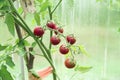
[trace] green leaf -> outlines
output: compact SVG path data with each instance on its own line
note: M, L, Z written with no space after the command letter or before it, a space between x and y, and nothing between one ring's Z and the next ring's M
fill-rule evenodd
M23 48L18 48L20 49L16 52L21 56L23 56L27 53L26 52Z
M1 7L0 11L2 12L9 11L9 6L5 5L6 6Z
M24 40L24 46L30 46L30 43L26 40Z
M6 54L0 54L0 63L4 61L6 58Z
M0 0L0 9L3 7L4 3L5 0Z
M92 67L90 66L81 66L77 65L74 70L77 71L81 72L82 73L88 72L88 71L92 69Z
M2 80L14 80L11 75L7 69L8 68L4 65L2 65L0 71L0 76Z
M120 28L119 27L118 32L120 32Z
M34 13L34 17L37 24L38 25L40 25L40 17L38 13Z
M32 45L33 49L35 47L37 43L35 42L33 42Z
M19 47L30 46L30 43L26 40L22 40L16 39L15 43L18 44Z
M45 11L48 7L49 6L51 6L51 2L50 4L49 0L47 0L39 7L41 8L40 11L41 12Z
M4 5L6 0L0 0L0 10Z
M45 0L36 0L40 3L41 3Z
M11 45L10 45L6 48L6 52L11 52L15 47Z
M58 51L58 49L56 48L52 48L51 51L51 53L54 53Z
M89 55L85 49L84 46L80 45L79 48L82 54L85 54L86 56L90 56Z
M14 19L11 14L7 13L6 16L5 23L7 24L9 32L14 36L15 36L15 30L14 26L15 22Z
M2 77L0 77L0 80L2 80Z
M22 14L23 10L21 6L19 9L18 7L18 13L21 14Z
M10 68L14 68L15 65L14 62L13 62L11 57L9 56L7 56L6 61L6 63Z
M19 48L23 48L24 46L24 41L20 41L19 43L18 41L18 46Z
M27 42L29 41L23 40L19 40L18 38L18 43L17 43L19 48L24 48L24 46L28 46L31 45Z
M0 51L1 51L7 48L9 46L2 46L0 43Z
M8 7L10 7L7 1L5 0L0 0L0 12L5 12L10 10L10 8Z
M72 53L76 54L80 54L81 52L79 47L77 46L71 46L72 52Z
M96 0L96 2L102 2L104 0Z

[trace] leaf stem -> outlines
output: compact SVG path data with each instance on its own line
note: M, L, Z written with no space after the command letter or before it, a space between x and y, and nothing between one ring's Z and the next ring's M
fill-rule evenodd
M51 57L51 51L52 45L50 41L49 46L49 54L48 52L49 58L53 59ZM52 20L52 18L51 7L49 6L48 8L50 20ZM53 65L53 80L57 80L56 78L56 74L55 76L56 71ZM53 31L50 31L50 39L52 37L53 33Z
M59 0L58 4L57 4L51 13L52 15L54 12L60 4L62 1L63 0Z
M51 7L49 6L48 8L50 20L52 20L52 18ZM53 31L50 31L50 37L52 37L53 33ZM49 45L49 50L50 50L52 46L50 42Z
M49 6L48 8L50 20L52 20L52 16L51 7Z
M13 17L14 19L16 24L20 25L30 36L31 34L23 24L14 16Z
M51 11L51 7L49 6L48 8L50 20L52 20L52 16L54 12L57 8L61 2L63 0L60 0L56 6L53 10L54 11ZM51 56L51 51L52 45L53 44L49 43L49 51L47 52L49 56L50 59L52 59ZM56 77L56 71L57 70L53 69L54 73L53 71L53 79L56 80L57 80ZM50 32L50 39L52 37L53 33L52 29Z

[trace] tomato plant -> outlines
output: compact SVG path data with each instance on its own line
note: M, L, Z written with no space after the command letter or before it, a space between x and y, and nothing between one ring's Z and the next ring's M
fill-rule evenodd
M51 48L52 50L52 45L56 45L60 44L62 36L64 39L63 43L64 42L67 42L62 45L59 48L60 53L65 55L66 54L72 54L67 57L70 57L72 59L66 59L65 63L66 67L71 68L75 67L75 65L76 65L74 56L82 52L84 53L86 51L83 49L84 48L74 44L77 41L74 36L70 36L70 35L67 36L63 33L64 29L57 26L62 26L56 23L53 19L53 14L62 1L63 0L59 0L57 4L53 7L51 6L51 2L48 0L35 0L35 4L33 0L26 0L21 2L21 7L18 9L17 10L14 4L14 2L16 0L1 0L0 3L0 13L2 17L5 17L5 23L6 23L11 34L12 34L14 38L16 33L18 37L18 38L15 43L5 45L1 45L0 43L0 51L4 51L5 52L4 54L0 54L0 79L5 80L16 80L12 77L15 75L11 73L6 69L11 68L12 68L16 65L15 64L12 59L11 55L17 53L22 53L22 58L25 62L25 67L26 65L29 76L29 80L38 80L42 78L40 77L46 76L44 75L49 73L49 72L53 74L53 80L60 80L56 70L57 70L54 64L53 65L54 61L52 57L52 55ZM32 70L33 68L33 64L35 56L36 55L31 53L34 52L34 49L37 44L38 47L42 53L44 58L47 60L50 66L50 70L53 70L48 72L45 71L45 73L40 73L38 74ZM36 21L37 27L36 27L32 30L31 30L29 25L26 22L24 18L29 13L30 13L34 15L34 20ZM48 39L49 41L49 48L48 46L44 44L44 40L43 40L45 33L46 35L47 29L50 33L49 32L50 36ZM27 38L31 38L35 41L29 43L29 41L27 41ZM25 80L25 76L23 73L21 80ZM21 28L25 33L26 34L22 34ZM24 13L24 17L22 17L21 13ZM42 16L43 22L41 19L40 21L40 16ZM23 62L22 64L23 70L24 70ZM77 67L76 70L79 70L79 67ZM41 6L37 6L38 3ZM49 16L46 18L45 20L45 16ZM42 75L44 76L39 76L39 74ZM19 9L22 9L20 12ZM37 4L36 5L36 6L33 5ZM47 14L44 13L48 12L47 13ZM55 35L53 34L54 32L55 34ZM29 46L29 47L27 46L28 44ZM22 72L24 73L24 71ZM6 78L5 76L6 74Z

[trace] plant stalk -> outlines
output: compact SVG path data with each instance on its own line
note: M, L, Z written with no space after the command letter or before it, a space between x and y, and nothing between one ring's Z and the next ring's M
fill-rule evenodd
M49 6L48 8L50 20L52 20L53 14L54 12L60 4L62 0L60 0L56 6L53 10L54 11L51 11L51 7ZM51 56L51 51L52 45L53 44L49 43L49 51L46 53L48 53L50 58L52 59ZM53 79L56 80L57 80L56 77L56 69L53 69ZM52 37L53 33L53 31L50 31L50 39Z
M29 35L33 37L33 38L37 43L40 49L43 53L44 56L48 61L52 67L53 69L53 80L57 80L57 79L56 76L57 78L56 74L56 70L51 59L53 58L50 59L51 55L51 42L49 46L49 51L47 50L46 52L46 48L42 46L42 45L39 41L34 35L32 31L30 29L26 23L18 13L13 4L11 0L8 0L12 8L15 13L15 14L20 20L19 22L19 20L15 18L17 21L16 22L26 31ZM59 4L57 4L57 5L53 11L51 13L51 9L52 8L48 7L49 12L50 20L52 20L52 15L53 13L61 2L63 0L60 0ZM53 32L54 31L50 31L50 38L52 36ZM23 23L21 23L21 22L22 22ZM48 54L50 55L47 55ZM19 24L19 23L20 23L20 24Z
M51 13L52 15L54 12L60 4L62 1L63 0L59 0L59 1Z
M20 41L24 38L22 38L22 34L20 29L18 25L16 23L15 25L16 31L19 39ZM25 80L24 67L24 62L22 57L20 57L21 61L21 66L22 76L22 80ZM27 53L25 56L24 54L24 59L26 62L27 64L28 60ZM24 43L21 44L24 46L23 48L25 52L27 52L26 47L25 48Z

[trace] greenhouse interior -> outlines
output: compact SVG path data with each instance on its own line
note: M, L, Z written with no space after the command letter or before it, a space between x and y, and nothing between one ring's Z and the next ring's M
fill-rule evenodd
M0 80L120 80L120 66L119 62L120 58L120 0L0 0Z

